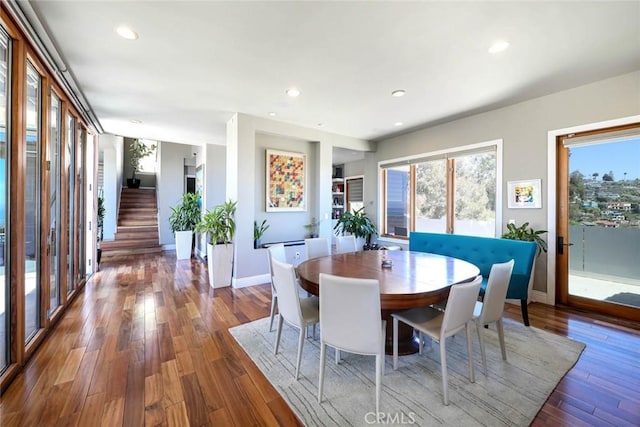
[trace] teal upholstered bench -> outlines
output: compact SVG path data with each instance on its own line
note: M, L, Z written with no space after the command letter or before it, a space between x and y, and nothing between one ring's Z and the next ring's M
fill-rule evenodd
M524 325L529 326L527 303L530 279L537 248L535 242L448 234L416 232L410 232L409 250L414 251L425 252L449 256L467 261L477 266L483 278L481 293L483 296L492 264L506 262L514 258L515 262L507 293L507 299L520 299Z

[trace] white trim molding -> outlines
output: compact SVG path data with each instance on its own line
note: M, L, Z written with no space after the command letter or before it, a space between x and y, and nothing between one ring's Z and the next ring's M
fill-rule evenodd
M241 288L258 285L266 284L270 283L270 278L268 273L264 274L239 278L232 277L232 284L233 288Z

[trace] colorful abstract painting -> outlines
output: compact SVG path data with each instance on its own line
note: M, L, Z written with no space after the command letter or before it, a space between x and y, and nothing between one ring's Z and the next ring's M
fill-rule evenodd
M266 211L306 211L305 189L306 185L305 155L301 153L296 153L272 150L266 150Z

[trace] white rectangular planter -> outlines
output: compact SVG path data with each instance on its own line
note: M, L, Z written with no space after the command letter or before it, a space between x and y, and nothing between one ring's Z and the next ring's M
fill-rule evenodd
M219 244L215 245L207 244L207 260L209 280L210 286L214 288L229 286L231 285L233 262L233 243L227 244Z
M192 238L193 232L190 230L186 231L175 231L176 252L176 256L177 260L183 260L191 258L192 246Z

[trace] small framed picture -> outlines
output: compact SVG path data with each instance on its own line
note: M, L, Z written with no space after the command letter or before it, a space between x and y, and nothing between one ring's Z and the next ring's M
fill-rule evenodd
M508 208L542 208L541 185L541 179L530 179L528 180L508 181L508 187L507 191L508 197Z

